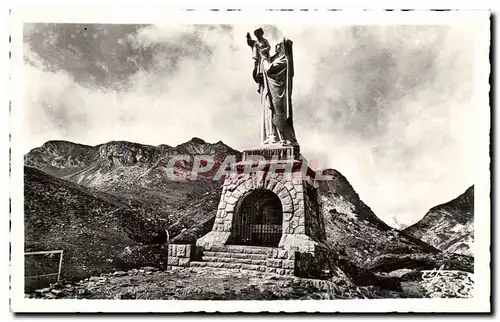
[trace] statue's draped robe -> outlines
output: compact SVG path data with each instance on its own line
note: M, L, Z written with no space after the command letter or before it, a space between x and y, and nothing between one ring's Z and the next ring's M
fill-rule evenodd
M293 63L292 40L283 39L283 46L284 49L271 58L271 62L263 62L264 69L261 95L264 110L263 117L263 123L262 138L263 142L272 135L278 140L284 140L293 145L298 146L293 125L293 113L291 96L292 92L293 68ZM272 123L272 126L266 126L266 124Z

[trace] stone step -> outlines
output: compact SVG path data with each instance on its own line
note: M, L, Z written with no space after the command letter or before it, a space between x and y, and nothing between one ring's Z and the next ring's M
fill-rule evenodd
M214 268L235 269L240 269L258 271L262 272L266 272L267 267L265 266L248 264L236 263L214 262L206 262L192 261L190 266L193 267L210 267Z
M250 258L230 257L208 256L202 256L202 261L207 262L217 262L234 263L238 263L256 265L261 265L266 266L266 259L254 259ZM245 254L251 256L256 254Z
M215 246L209 249L207 249L207 251L216 252L235 253L256 254L266 255L271 254L273 250L278 248L272 247L264 247L254 246L232 245L226 245L221 247Z
M209 267L214 268L233 269L237 269L264 272L281 275L293 275L293 269L287 269L268 267L260 265L256 265L239 263L214 262L192 261L190 267Z
M267 257L267 255L261 254L238 253L231 252L213 251L203 251L203 256L215 257L222 258L239 258L244 259L261 260L265 260Z

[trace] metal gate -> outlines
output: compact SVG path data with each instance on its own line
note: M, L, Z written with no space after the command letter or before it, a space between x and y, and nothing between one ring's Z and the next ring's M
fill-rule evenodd
M233 219L232 235L234 244L243 245L266 246L278 246L280 240L282 235L282 207L280 199L270 190L256 190L252 192L242 200Z

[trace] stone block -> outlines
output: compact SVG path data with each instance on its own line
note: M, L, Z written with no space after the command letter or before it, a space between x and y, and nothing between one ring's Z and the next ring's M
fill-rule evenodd
M290 220L284 220L282 224L282 228L283 234L290 234L291 232L290 224Z
M224 227L223 231L226 232L231 232L232 228L232 221L230 220L226 220L224 223Z
M184 267L188 267L190 263L190 259L188 258L179 258L178 265Z
M177 245L176 254L177 257L186 257L186 245Z
M253 180L250 179L250 180L244 182L238 189L242 188L244 190L240 191L243 193L249 190L255 189L254 188L254 184Z
M278 193L278 197L282 200L285 200L287 196L288 197L289 197L289 193L287 189L285 187L284 189L279 192L281 193Z
M305 226L303 225L299 225L295 228L294 229L294 233L299 234L305 234Z
M225 232L222 234L217 234L217 236L215 238L216 241L222 243L220 244L225 244L225 242L229 239L230 235L230 232Z
M281 199L283 205L288 205L293 204L293 202L291 198L290 194L287 193L283 198L282 201Z
M236 199L236 201L247 192L247 191L252 189L252 187L248 188L247 188L245 184L242 184L233 192L232 197L233 195Z
M229 203L227 204L225 209L226 213L234 212L235 205L233 204L229 204Z
M250 264L255 265L266 265L266 260L260 260L252 259L250 263Z
M288 258L288 251L284 250L278 250L278 258L280 259L284 259Z
M276 268L271 267L267 267L266 270L266 272L271 273L276 273Z
M237 268L236 267L235 265L231 263L228 263L224 265L224 268L233 269Z
M292 219L293 215L291 212L284 212L283 215L283 219L284 221L288 221Z
M260 254L249 254L247 258L249 258L253 260L261 260L265 258L266 257Z
M294 211L294 207L292 203L288 204L284 204L283 206L283 210L284 212L288 212L292 213Z
M278 251L277 249L273 249L272 252L271 258L277 258L278 256Z
M226 203L229 204L233 205L237 202L238 198L234 193L229 196L229 197L225 199Z
M192 245L186 245L185 250L186 250L185 255L186 258L192 258L190 257L194 256L194 254L196 250L195 249L196 246Z
M297 209L295 209L294 214L294 218L298 219L297 220L302 217L303 219L305 215L305 214L304 210L299 208Z
M293 260L285 259L287 260L283 260L282 265L283 268L286 269L294 269L295 265L295 261Z
M290 190L294 189L294 185L291 180L293 179L290 176L288 179L287 177L287 181L284 184L287 189Z
M169 255L168 260L168 265L174 266L178 266L179 264L179 258L177 257L170 257Z
M267 182L266 189L273 191L275 187L278 182L276 180L272 179Z
M276 267L274 268L281 267L281 260L277 259L267 259L266 262L266 266L271 267Z
M290 220L283 220L282 228L283 234L290 234Z
M274 188L273 187L273 192L279 196L279 195L281 192L281 191L285 190L285 189L284 185L278 182Z
M203 267L207 266L206 264L208 263L204 262L191 262L190 265L192 267Z
M276 270L276 274L283 275L285 275L285 270L280 268L277 268Z
M211 231L207 234L203 236L196 241L196 246L198 246L202 247L206 250L210 251L211 248L219 246L223 246L226 243L230 236L230 232L222 232L216 231L216 227L214 223L214 230Z

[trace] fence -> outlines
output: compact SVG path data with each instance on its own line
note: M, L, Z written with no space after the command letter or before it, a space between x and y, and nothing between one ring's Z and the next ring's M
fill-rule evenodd
M26 279L44 277L53 276L57 275L57 282L59 282L61 273L63 256L63 250L55 250L53 251L44 251L30 252L26 252L25 255L39 255L56 254L60 254L58 269L58 273L43 274L39 275L25 276Z

